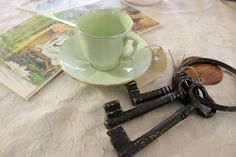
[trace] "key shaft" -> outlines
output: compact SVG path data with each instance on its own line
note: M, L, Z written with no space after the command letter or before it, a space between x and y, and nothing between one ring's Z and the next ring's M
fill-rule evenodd
M174 93L170 93L157 99L154 99L143 103L138 106L131 109L127 111L122 111L122 109L117 109L117 107L115 107L116 111L120 111L119 112L119 114L115 114L111 115L110 113L112 113L115 111L109 110L111 112L105 114L110 116L107 116L104 122L105 126L109 129L114 127L118 125L133 119L146 113L149 112L154 109L162 106L168 103L170 103L174 101L178 98L178 95ZM105 111L108 111L108 106L106 103L104 106L105 109L106 107ZM118 112L114 112L116 113ZM117 101L116 102L117 104Z

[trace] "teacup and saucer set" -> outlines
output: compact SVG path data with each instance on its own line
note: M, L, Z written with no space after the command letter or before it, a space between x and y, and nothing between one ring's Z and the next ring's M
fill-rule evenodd
M153 54L151 48L145 40L138 35L131 31L133 23L132 19L129 16L118 10L110 9L102 9L88 12L79 17L76 27L76 33L64 42L61 48L59 59L63 70L72 77L82 82L98 85L120 85L136 79L143 75L150 67L153 61Z

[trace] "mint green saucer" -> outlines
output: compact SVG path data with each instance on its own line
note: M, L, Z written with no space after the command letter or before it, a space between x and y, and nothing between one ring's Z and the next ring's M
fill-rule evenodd
M138 47L138 51L134 54L131 60L125 60L121 61L119 66L111 71L100 71L91 66L83 54L80 47L79 40L77 35L72 36L63 43L60 54L59 59L63 70L72 77L80 81L91 84L100 85L117 85L124 84L130 81L134 80L143 74L144 74L147 69L151 66L152 60L152 53L146 41L136 34L131 32L131 35L138 39L139 43ZM128 52L132 51L132 42L127 44L127 48Z

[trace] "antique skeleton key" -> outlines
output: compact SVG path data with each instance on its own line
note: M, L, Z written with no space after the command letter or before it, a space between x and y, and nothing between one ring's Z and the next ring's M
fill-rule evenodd
M111 142L119 156L120 157L129 157L133 155L155 140L179 122L186 118L186 117L196 109L194 106L190 105L186 105L171 116L167 119L153 128L145 134L133 141L130 140L125 131L122 127L119 126L119 127L109 130L107 133L110 137Z
M173 93L171 93L156 99L154 99L143 103L138 106L131 109L127 111L123 111L120 105L119 101L114 101L104 104L104 109L106 114L106 118L104 122L105 126L109 129L114 127L118 125L133 119L150 111L161 106L174 101L177 97L177 95Z
M137 83L134 81L132 81L127 84L126 85L131 101L133 105L137 105L143 102L148 101L152 99L160 97L168 94L169 93L173 92L173 90L172 86L168 86L148 92L144 93L140 93L140 91L137 86Z

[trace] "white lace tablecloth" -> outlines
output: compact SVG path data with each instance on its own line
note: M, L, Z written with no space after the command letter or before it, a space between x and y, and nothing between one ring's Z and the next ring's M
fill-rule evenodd
M84 84L72 79L63 72L51 82L42 90L28 102L24 100L2 85L0 85L0 157L115 157L117 156L106 134L106 130L103 124L104 116L104 112L102 106L104 103L118 98L125 110L132 107L129 101L126 89L122 86L110 87L103 87ZM170 49L177 60L183 56L183 54L208 57L218 59L236 67L236 11L217 0L163 0L160 4L149 7L140 7L140 9L159 20L162 25L161 27L145 34L141 35L151 43L155 43L160 45L166 49ZM135 156L142 157L236 157L236 113L230 113L218 112L215 116L210 119L204 119L194 114L176 126L137 154ZM163 120L180 107L182 104L176 103L160 108L123 125L131 139L135 139L153 127L159 122ZM22 1L4 0L0 0L0 32L3 32L32 15L32 14L15 10L11 5ZM236 104L236 81L230 76L225 73L223 82L216 86L207 87L210 93L217 102L231 105ZM161 87L169 84L173 73L172 63L169 58L169 64L166 71L161 75L150 85L146 87L142 91L147 91L152 89Z

